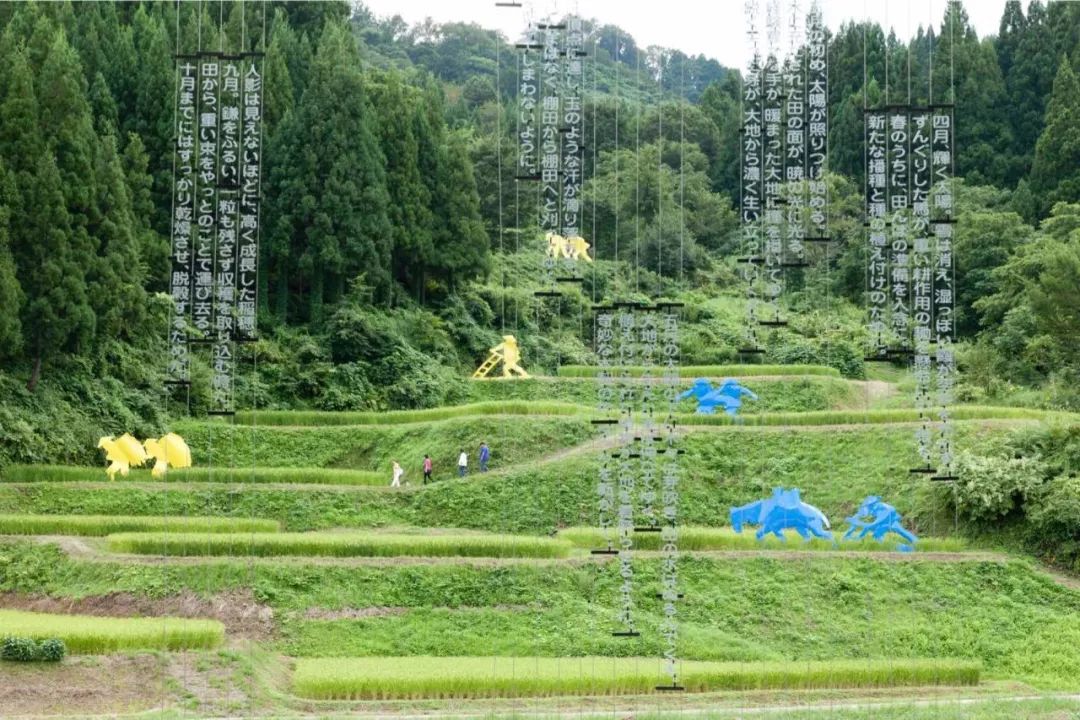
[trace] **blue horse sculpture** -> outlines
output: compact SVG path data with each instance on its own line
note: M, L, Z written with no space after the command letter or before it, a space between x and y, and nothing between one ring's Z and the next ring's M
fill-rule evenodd
M905 540L906 544L898 544L898 549L904 552L912 552L917 539L915 535L901 526L901 516L894 507L884 502L877 496L867 496L853 516L847 518L847 522L852 526L844 533L844 539L851 539L854 535L857 540L862 539L870 533L876 541L883 542L887 533L895 533Z
M762 540L769 532L784 541L784 529L793 529L807 541L812 535L819 538L831 540L832 536L828 519L820 510L801 501L799 489L775 488L772 496L740 507L731 508L730 513L731 522L735 532L741 533L744 524L756 524L761 526L756 533L756 539Z
M717 388L713 388L707 379L701 378L695 380L691 388L680 395L680 400L692 397L698 398L697 414L715 414L716 407L720 406L728 416L735 416L742 405L742 397L748 397L754 400L758 399L757 395L734 379L725 379Z

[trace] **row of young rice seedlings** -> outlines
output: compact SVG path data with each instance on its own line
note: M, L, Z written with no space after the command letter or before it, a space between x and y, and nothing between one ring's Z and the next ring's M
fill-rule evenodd
M787 531L783 540L769 534L761 540L756 539L757 526L744 529L743 533L737 533L730 527L706 527L680 526L679 531L679 550L684 551L711 551L776 549L780 550L893 551L902 540L894 535L887 536L885 541L879 542L870 537L859 540L846 540L842 538L843 531L834 532L834 541L816 538L806 541L794 531ZM559 531L558 537L567 540L577 548L590 549L605 547L611 535L593 527L570 527ZM959 552L968 549L966 540L956 537L920 537L915 545L920 552ZM656 533L639 533L634 536L634 548L641 550L660 550L660 535Z
M376 425L389 425L432 422L474 416L507 415L568 416L580 414L583 410L581 406L566 402L502 400L426 409L375 412L353 411L260 411L256 414L242 411L236 413L236 424L249 424L254 421L263 426Z
M56 638L62 639L72 654L99 654L130 650L173 650L214 648L224 641L224 626L216 620L179 618L124 618L53 614L0 609L0 636L28 637L37 640Z
M319 426L386 425L429 422L462 417L491 415L558 416L588 415L593 411L590 406L564 402L536 401L493 401L489 402L424 410L374 413L309 411L273 411L259 412L260 424L282 426ZM867 410L823 410L799 412L754 412L732 417L722 413L713 415L686 412L679 415L680 425L705 425L814 426L838 424L872 424L919 421L918 411L911 408L882 408ZM1006 420L1048 420L1076 418L1075 414L1016 407L970 405L953 407L951 418L955 420L1001 419Z
M656 686L670 684L655 658L372 657L368 658L298 658L293 678L293 693L305 698L330 700L445 699L528 696L641 694L656 692ZM979 662L961 659L899 659L883 660L851 660L768 662L729 662L685 661L680 664L680 682L688 692L795 689L860 688L978 684L981 668Z
M840 372L833 367L818 365L764 365L732 364L728 365L686 365L679 368L680 378L696 378L700 377L711 378L769 376L789 376L808 375L840 377ZM558 376L563 377L595 377L598 371L597 366L563 365L558 368ZM639 376L645 373L645 368L641 366L632 366L624 369L631 376Z
M154 532L220 534L243 533L275 533L281 529L278 521L263 519L189 516L185 517L75 515L36 515L4 514L0 517L0 535L59 535L102 536L127 532Z
M552 558L566 558L573 548L568 541L554 538L496 534L403 534L351 531L339 532L224 534L186 533L122 533L108 536L108 548L114 552L179 556L261 556L388 557L406 556L429 557Z
M171 470L162 478L153 478L148 469L134 469L126 476L116 475L117 482L142 482L256 484L278 483L293 484L361 485L386 486L385 473L363 470L309 467L294 468L286 467L197 467ZM67 482L107 482L103 467L36 465L15 465L0 471L0 482L17 483Z
M866 410L829 410L798 412L767 412L742 415L734 418L724 414L709 415L693 413L687 413L679 415L679 424L686 425L809 426L859 424L876 424L900 422L917 422L919 418L918 410L908 408L891 408ZM950 418L954 420L1044 420L1067 419L1076 415L1035 409L998 406L961 406L950 408Z

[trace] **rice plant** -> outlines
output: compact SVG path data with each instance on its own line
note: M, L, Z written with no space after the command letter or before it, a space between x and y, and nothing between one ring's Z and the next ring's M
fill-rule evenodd
M116 476L116 482L172 482L244 484L251 483L353 485L383 486L387 483L385 473L362 470L308 467L298 468L274 467L196 467L169 471L165 478L152 478L149 470L132 470L128 476ZM3 482L26 483L57 482L105 482L104 468L92 467L36 465L16 465L3 470L0 477Z
M559 558L568 556L572 547L568 541L541 537L489 534L398 534L352 531L348 532L268 533L225 535L201 533L122 533L108 536L108 547L114 552L184 556L290 556L377 557L415 556L424 557L484 557Z
M291 411L285 410L280 411L236 412L236 423L246 425L307 426L332 425L392 425L431 422L472 416L515 415L563 416L580 414L581 407L569 403L536 401L490 401L461 405L427 409L378 412Z
M916 422L920 419L918 412L915 408L895 408L891 409L856 410L835 410L800 412L777 412L740 415L734 418L723 414L711 415L685 413L679 416L679 423L685 425L698 425L795 426L847 425ZM1075 414L1016 407L961 405L950 408L950 418L954 420L981 420L988 419L1011 420L1052 420L1076 418Z
M72 654L100 654L120 651L148 649L171 650L212 648L222 643L224 636L224 626L218 621L202 619L172 618L118 618L40 613L0 609L0 636L9 635L44 640L55 638L62 640Z
M237 518L201 517L194 516L182 517L79 515L30 515L2 514L0 518L0 534L17 535L62 535L101 536L125 532L161 532L165 533L192 532L212 534L245 533L275 533L281 528L276 520Z
M756 527L751 527L738 534L731 527L703 527L683 526L679 528L678 547L684 551L758 550L763 549L831 551L895 551L901 540L895 536L888 536L883 543L869 538L861 540L842 540L842 530L835 533L836 543L816 538L806 541L790 530L783 541L771 535L758 542L755 536ZM557 536L568 541L578 548L593 549L606 547L613 534L593 527L572 527L561 530ZM967 549L967 542L961 538L923 537L915 544L919 552L960 552ZM634 534L634 547L643 550L660 550L660 533L643 532Z
M679 368L680 378L696 378L743 377L781 375L793 376L802 375L812 375L840 377L840 372L832 367L817 365L757 365L734 364L730 365L686 365ZM557 374L561 377L595 377L598 371L598 366L564 365L558 368ZM644 367L636 367L620 368L620 372L624 371L633 376L640 376L645 372ZM660 375L661 369L654 367L649 371L655 375Z
M596 657L564 658L454 657L374 657L366 658L300 658L297 662L293 680L294 693L304 698L351 700L417 698L457 699L462 698L569 695L606 695L656 693L656 686L670 684L656 658L616 658ZM779 662L720 662L686 661L679 664L680 683L689 692L792 689L853 688L978 684L981 668L979 662L960 659L899 659L881 660L846 660Z

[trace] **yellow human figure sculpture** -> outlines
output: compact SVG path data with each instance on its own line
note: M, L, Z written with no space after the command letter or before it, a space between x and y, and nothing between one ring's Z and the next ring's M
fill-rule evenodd
M165 475L170 466L174 468L186 468L192 466L190 450L183 438L175 433L169 433L159 439L147 439L144 444L146 450L156 461L151 473L155 477L160 477Z
M566 238L559 234L552 232L547 232L546 239L548 244L547 255L553 259L566 258L570 258L570 249Z
M488 358L473 374L474 379L486 377L497 364L502 363L502 377L508 378L516 376L522 378L529 378L528 373L518 364L521 358L520 351L515 337L511 335L504 335L502 343L490 349Z
M590 244L582 236L570 236L565 239L568 254L567 257L574 260L583 260L587 262L594 262L589 253Z
M128 475L131 465L140 466L149 458L143 447L131 434L126 433L119 438L115 439L111 436L100 437L97 447L106 451L106 458L110 463L106 470L109 479L113 480L118 472L123 476Z

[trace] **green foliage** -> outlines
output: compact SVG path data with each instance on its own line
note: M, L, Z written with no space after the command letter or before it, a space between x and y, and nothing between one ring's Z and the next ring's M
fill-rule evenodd
M839 377L840 372L833 368L816 365L785 364L783 365L710 365L706 366L690 365L679 365L679 374L681 378L698 378L751 377L759 375L819 375ZM594 366L563 365L558 368L558 375L562 377L595 377L599 370ZM624 371L633 376L640 376L645 370L639 367L620 368L620 372ZM654 374L659 371L654 369Z
M416 423L428 423L451 419L493 415L552 416L571 416L581 414L583 407L563 402L523 401L500 400L421 410L407 410L383 412L326 412L304 411L247 411L236 414L237 424L272 426L316 426L320 427L343 425L387 426Z
M956 473L962 478L955 486L955 502L959 510L974 521L991 522L1005 518L1019 511L1033 491L1043 483L1046 469L1042 463L1032 458L981 457L962 451L956 458Z
M100 654L145 649L179 650L212 648L222 643L224 636L224 627L218 621L182 618L116 618L38 613L0 609L0 625L8 632L20 637L28 637L36 640L54 638L61 640L72 654Z
M1073 202L1080 201L1080 177L1076 169L1080 161L1080 131L1077 120L1077 114L1080 110L1080 83L1068 59L1061 58L1051 94L1047 104L1044 130L1037 143L1031 175L1033 189L1040 200L1040 208L1044 214L1058 201Z
M22 662L31 662L37 660L39 656L39 650L37 642L34 639L25 637L9 637L4 637L0 651L0 659L7 661Z
M656 686L670 683L653 661L645 658L608 658L448 657L387 657L379 658L312 658L299 660L292 680L295 694L312 699L386 700L393 699L503 697L576 695L634 695L658 693ZM679 665L679 680L689 693L740 690L769 690L843 687L847 688L952 685L976 685L982 668L976 661L907 659L898 661L856 662L720 663L685 661Z
M82 515L0 515L0 534L19 535L66 535L99 536L125 532L159 532L234 533L275 532L281 528L277 521L237 518L199 517L94 516Z
M63 640L56 638L50 638L41 642L39 646L39 651L40 659L45 662L61 662L67 654L67 647Z
M202 534L194 532L144 532L112 534L108 538L108 547L115 552L184 556L216 556L399 557L404 556L437 557L558 558L569 555L570 545L560 540L516 535L419 533L407 534L341 532L325 533L284 533Z

